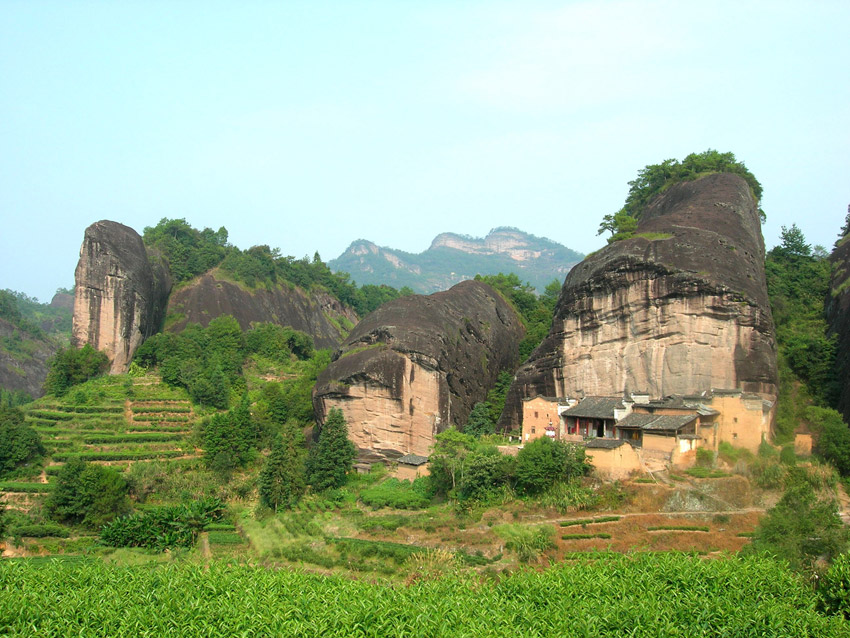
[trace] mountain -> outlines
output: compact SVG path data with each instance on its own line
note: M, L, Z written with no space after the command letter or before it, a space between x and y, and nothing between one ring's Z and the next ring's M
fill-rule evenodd
M426 294L447 289L461 281L474 278L476 274L516 273L521 279L530 282L540 293L554 278L561 282L572 267L584 258L581 254L551 240L535 236L510 227L492 229L484 239L451 233L444 233L437 236L426 251L416 254L379 246L362 239L353 242L341 256L327 263L334 272L347 271L358 284L389 285L397 288L408 286L416 292Z

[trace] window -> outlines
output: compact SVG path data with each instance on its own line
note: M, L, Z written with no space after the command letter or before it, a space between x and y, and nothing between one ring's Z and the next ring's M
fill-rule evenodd
M539 417L539 415L538 411L535 411L534 413L534 417L537 418Z

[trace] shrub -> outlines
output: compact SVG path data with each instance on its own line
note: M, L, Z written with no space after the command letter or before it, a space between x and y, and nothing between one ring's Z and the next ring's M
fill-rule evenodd
M553 539L554 529L548 525L534 526L535 527L509 524L504 524L493 528L494 532L506 541L505 547L517 554L518 559L524 563L537 559L545 551L555 546Z
M391 507L397 509L418 509L426 507L430 501L426 495L414 489L414 485L409 481L391 478L377 485L362 491L360 497L362 502L376 509L384 507Z
M33 462L46 453L38 434L31 427L25 423L23 414L19 409L0 407L0 461L0 477L6 476L22 465Z
M517 487L529 494L543 491L547 487L560 480L567 480L585 475L590 471L591 467L585 456L585 452L582 446L560 441L554 441L547 437L541 437L525 445L518 455L516 465Z
M71 459L66 463L57 476L55 487L45 503L45 509L50 517L60 522L83 525L92 528L99 527L113 518L129 511L130 505L127 496L128 489L125 481L119 473L112 468L90 464L78 459Z
M69 531L63 526L52 524L31 524L29 525L20 525L13 527L9 530L11 536L18 538L24 537L41 538L50 537L61 538L65 538L69 537Z
M850 554L842 553L834 559L829 569L823 574L818 587L818 594L823 609L830 613L842 615L850 620Z
M59 396L64 395L73 386L105 373L109 365L109 360L106 354L95 349L89 344L85 344L81 349L74 348L60 349L57 353L48 363L49 370L44 385L44 393Z
M143 512L117 518L101 528L100 535L102 543L115 547L141 547L162 550L175 547L189 547L194 545L198 534L209 524L221 519L224 512L224 504L216 498L207 498L169 507L160 507Z
M696 452L696 466L708 468L713 467L715 459L714 452L707 448L698 448Z

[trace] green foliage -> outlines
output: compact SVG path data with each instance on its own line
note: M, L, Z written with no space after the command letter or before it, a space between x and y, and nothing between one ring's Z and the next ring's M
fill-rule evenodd
M287 362L293 353L298 359L305 360L313 356L314 352L313 340L311 336L291 328L269 323L256 323L245 335L245 341L247 352L253 354L260 354L273 361L280 362Z
M785 638L791 635L830 638L847 635L847 620L818 612L811 585L779 563L761 558L718 557L709 561L693 555L641 553L623 557L600 552L597 560L578 560L542 571L520 570L491 580L453 575L404 587L378 579L360 580L218 561L203 565L186 562L153 567L113 567L97 561L0 561L0 615L9 636L99 636L129 638L146 634L166 638L208 635L300 636L320 633L327 638L363 635L396 636L616 636L626 632L638 638L681 635Z
M805 417L814 432L818 435L816 450L821 457L833 464L842 476L850 476L850 430L839 412L831 408L823 408L815 406L811 406L806 409Z
M52 307L49 303L40 303L37 299L29 297L23 293L6 289L0 291L0 318L4 319L10 323L23 334L36 339L45 339L48 335L61 334L67 335L71 332L72 312L65 308ZM73 296L73 290L68 291L60 289L56 292L70 292Z
M780 370L780 392L777 420L777 429L780 440L787 440L796 428L806 404L812 402L823 407L835 407L839 389L836 371L836 342L834 337L827 336L827 326L824 316L824 301L828 296L830 281L830 266L828 261L815 256L797 227L793 224L790 230L783 227L782 243L768 252L765 262L768 289L776 330Z
M713 451L707 448L698 448L696 452L696 464L701 467L708 468L713 467L715 460L715 456Z
M721 153L712 149L699 153L690 154L681 162L675 159L668 159L658 164L648 165L639 171L636 179L629 182L629 191L623 208L614 215L605 215L597 233L611 232L612 236L608 242L630 238L636 229L636 224L652 199L675 183L693 180L712 173L733 173L741 176L748 183L756 200L762 197L762 187L758 181L742 162L737 161L733 152ZM760 210L760 214L764 222L764 213Z
M457 431L453 426L435 436L435 442L429 460L430 481L433 493L456 497L458 485L462 479L467 458L476 448L476 443L474 437Z
M304 437L298 423L290 423L284 434L278 434L274 441L269 455L259 476L258 483L260 500L262 504L275 511L292 508L302 496L306 488L306 477Z
M160 507L143 512L120 517L103 526L100 531L101 542L111 547L142 547L161 551L177 547L190 547L194 545L200 532L208 525L223 518L224 504L216 498L206 498L168 507Z
M237 407L223 414L217 414L204 421L201 426L204 452L204 460L207 466L223 477L228 477L233 470L244 465L255 456L255 447L259 441L260 435L258 426L251 416L249 399L246 392Z
M374 486L363 490L360 494L360 500L365 504L376 509L387 507L398 509L420 509L426 507L430 502L422 481L415 482L390 478Z
M554 441L548 437L541 437L525 445L518 455L516 466L517 488L528 494L539 493L558 481L566 481L586 475L592 469L586 458L583 446L560 441Z
M348 438L348 428L342 412L336 408L331 408L321 429L317 444L312 448L308 464L308 472L309 482L315 491L320 491L340 487L345 483L348 472L352 469L356 451L354 445Z
M477 402L474 406L468 417L466 424L463 428L463 432L472 436L477 437L487 434L493 434L495 427L495 423L492 418L493 409L490 403L484 402Z
M154 227L146 227L143 232L143 240L146 246L153 247L159 250L168 262L171 275L175 283L186 281L220 264L230 250L235 250L227 243L228 233L223 226L217 232L209 228L199 231L193 228L183 219L170 219L164 218Z
M476 275L475 280L482 281L497 290L511 305L519 315L526 329L526 335L519 345L519 356L521 361L526 359L548 334L552 323L554 306L552 302L552 290L544 297L538 297L529 283L521 281L517 275L513 273L508 274L500 273L496 275Z
M474 501L485 503L495 499L504 494L506 489L510 488L514 478L516 462L515 457L501 454L496 448L492 447L480 447L467 456L457 495L459 500L464 503Z
M490 419L494 424L498 423L500 417L503 411L506 398L507 392L513 380L513 376L511 372L507 371L501 371L494 386L488 393L486 402L490 405Z
M818 594L823 608L829 613L842 615L846 619L850 619L850 554L843 553L835 557L829 568L822 576L818 588Z
M555 546L553 539L554 529L549 525L531 526L512 524L505 524L494 527L493 531L505 541L505 548L515 553L521 562L526 563L539 558L542 553Z
M834 500L818 497L809 480L801 470L792 467L786 489L780 501L761 519L748 551L767 552L788 562L794 569L812 571L816 561L821 558L828 560L847 550L850 535L838 515L838 506Z
M24 422L24 415L19 409L0 407L0 478L7 476L20 466L34 462L46 453L40 438L36 432Z
M0 388L0 408L11 408L23 406L33 401L33 397L28 394L27 392L19 390L7 390L4 388Z
M91 528L97 528L113 518L129 511L130 505L127 496L127 484L120 474L112 468L87 463L79 458L68 460L57 476L55 486L45 503L45 510L52 519L63 523L78 524Z
M106 354L95 349L89 344L85 344L81 349L74 348L60 349L54 357L48 361L48 372L44 386L45 393L60 396L65 395L71 387L103 374L108 370L109 360Z
M45 524L25 524L12 526L9 530L9 535L18 538L26 537L35 538L44 538L48 537L59 538L68 538L70 534L67 528L54 524L47 523Z

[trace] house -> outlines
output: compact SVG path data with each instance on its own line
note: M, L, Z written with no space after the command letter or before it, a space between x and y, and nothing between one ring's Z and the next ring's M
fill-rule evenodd
M641 450L643 458L669 462L676 466L688 466L694 463L697 449L701 443L699 415L695 412L676 414L665 414L633 412L617 423L620 438Z
M642 469L642 462L638 451L624 439L593 438L585 442L585 451L588 459L592 464L596 473L610 480L620 480L626 478L631 474Z
M578 436L584 438L618 438L616 422L631 411L631 402L624 403L623 397L587 396L574 406L564 411L563 416L565 420L565 434Z
M400 479L414 480L420 476L426 476L429 474L427 466L428 457L414 454L406 454L396 460L397 465L393 474L394 477Z
M577 403L578 399L563 397L549 397L539 395L523 400L522 443L526 443L542 436L548 436L554 439L562 439L564 434L564 421L563 416L564 412Z

